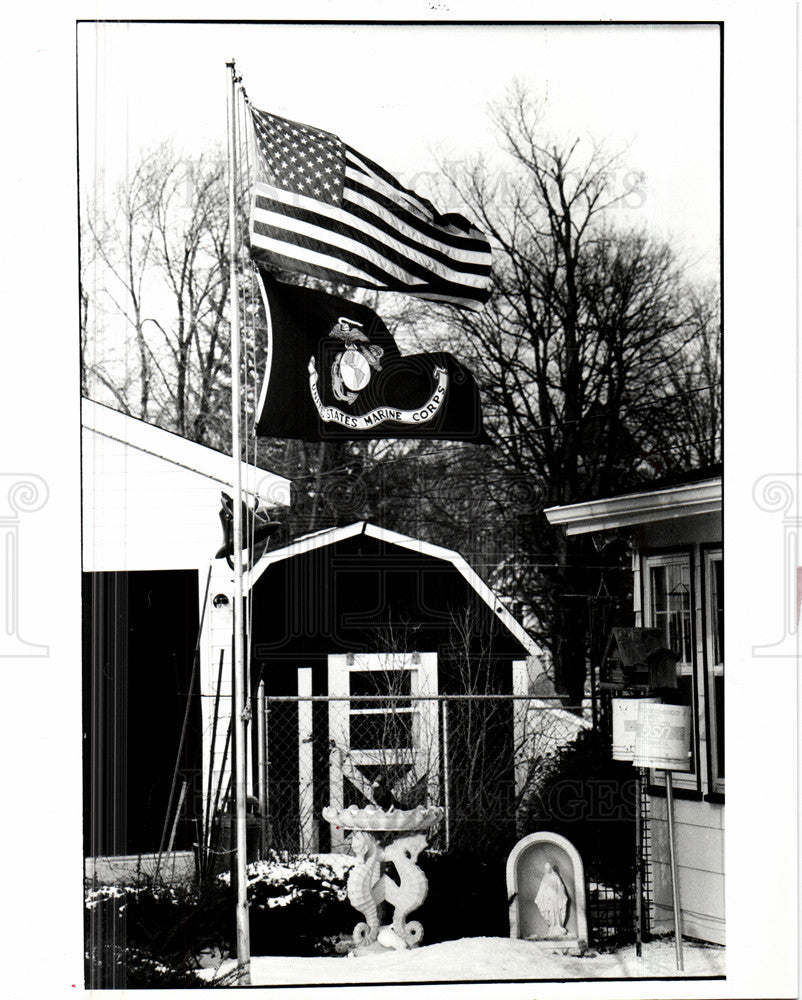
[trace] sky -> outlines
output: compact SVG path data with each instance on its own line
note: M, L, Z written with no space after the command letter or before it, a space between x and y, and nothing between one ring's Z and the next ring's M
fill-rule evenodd
M623 155L610 178L613 193L625 196L614 211L616 223L647 228L676 247L697 280L717 278L719 263L719 39L716 25L528 25L178 24L86 23L79 26L79 130L81 185L85 192L102 170L108 188L136 164L141 150L169 138L188 156L225 141L227 73L225 62L234 57L249 95L257 107L331 131L393 173L399 180L425 194L440 160L460 161L480 151L502 172L507 162L487 113L490 102L501 100L515 77L523 81L544 106L544 130L562 142L580 138L589 151L594 140Z

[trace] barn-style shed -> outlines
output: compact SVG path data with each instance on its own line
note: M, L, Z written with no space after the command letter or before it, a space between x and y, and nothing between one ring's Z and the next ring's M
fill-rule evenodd
M459 553L365 522L308 535L263 556L246 578L251 682L257 718L250 749L254 788L269 818L271 843L284 849L336 849L344 845L343 833L322 822L322 807L372 802L377 780L405 806L422 802L444 804L448 814L446 835L453 844L481 818L514 831L516 797L522 791L530 758L532 732L560 741L576 734L580 721L554 704L528 698L531 677L539 671L537 646L505 607ZM229 634L228 605L221 604L207 621L208 652L204 662L214 668ZM214 699L206 697L204 731L216 740L214 786L226 764L223 757L228 720L210 717ZM206 677L206 692L215 693L215 677ZM227 698L227 681L222 677L222 705Z

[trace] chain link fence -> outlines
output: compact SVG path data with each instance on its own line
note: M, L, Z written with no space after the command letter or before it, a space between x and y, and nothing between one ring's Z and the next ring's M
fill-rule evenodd
M322 807L376 804L411 809L418 805L439 805L445 816L430 842L433 849L464 851L484 857L508 850L520 834L520 816L528 800L553 769L556 752L586 726L585 721L556 702L552 704L526 696L493 694L417 695L410 693L370 693L366 686L347 697L284 696L268 698L263 753L267 778L260 790L271 848L288 851L345 851L345 835L322 820Z
M647 851L643 788L636 790L632 770L610 761L603 739L591 728L589 706L571 711L558 700L511 694L419 694L396 676L392 690L380 672L351 677L349 695L269 695L255 713L251 744L255 794L248 815L248 854L251 861L272 851L300 854L350 853L349 832L323 820L323 808L373 805L404 810L420 805L443 807L443 820L429 834L429 852L490 864L502 893L506 859L519 838L538 829L560 832L577 845L585 863L591 937L599 947L632 941L639 925L645 931L651 892L647 877L637 894L634 873L638 862L644 874ZM232 846L233 817L224 806L214 839L217 863L227 867Z

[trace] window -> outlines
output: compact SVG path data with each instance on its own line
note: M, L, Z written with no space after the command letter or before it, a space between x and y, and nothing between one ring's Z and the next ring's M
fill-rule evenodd
M684 677L692 673L693 660L692 637L691 580L689 560L649 565L649 586L651 598L651 627L657 628L662 632L664 645L679 656L678 673Z
M336 808L371 800L373 781L380 780L398 799L410 804L436 803L439 796L439 745L438 702L429 696L437 695L437 656L433 653L374 653L353 655L333 654L329 656L329 694L334 697L329 706L330 763L329 768L329 802ZM332 830L332 847L342 842L342 833Z
M694 633L693 576L691 558L688 552L645 556L643 566L643 596L644 626L661 630L664 645L678 655L677 680L682 703L691 707L692 730L691 739L691 771L677 772L674 776L677 787L698 788L696 761L697 731L694 667Z
M703 556L705 604L705 631L706 693L708 701L708 750L710 765L710 780L711 792L724 792L725 763L724 744L724 609L723 555L720 549L705 551Z

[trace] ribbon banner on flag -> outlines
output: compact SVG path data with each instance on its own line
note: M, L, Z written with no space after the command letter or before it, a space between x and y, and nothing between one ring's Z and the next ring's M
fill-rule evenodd
M491 249L485 236L460 214L439 214L430 202L402 186L391 174L328 132L251 108L262 178L255 183L250 220L250 245L255 259L278 269L299 272L337 283L406 293L471 309L480 308L490 296Z

